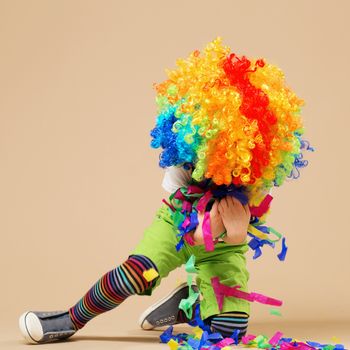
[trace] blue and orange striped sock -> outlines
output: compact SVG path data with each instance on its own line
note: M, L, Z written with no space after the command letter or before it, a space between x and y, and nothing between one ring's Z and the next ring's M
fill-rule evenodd
M116 268L103 275L77 303L69 309L69 313L76 330L83 328L88 321L100 314L115 308L131 295L141 293L155 285L157 278L149 281L144 277L143 273L148 270L153 269L158 271L156 266L148 257L141 255L131 255L126 261Z

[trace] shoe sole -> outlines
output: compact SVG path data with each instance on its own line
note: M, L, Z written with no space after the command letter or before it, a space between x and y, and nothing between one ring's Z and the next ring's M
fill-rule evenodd
M158 326L154 326L149 323L146 319L150 314L160 306L165 303L169 300L178 292L182 289L187 286L187 282L184 282L175 289L169 294L161 299L159 301L152 305L143 312L139 318L138 322L140 327L145 330L150 330L159 327L166 326L166 324Z
M40 320L39 319L34 313L30 311L26 311L20 316L19 321L19 327L22 334L27 341L28 342L32 344L38 344L40 340L43 336L44 335Z

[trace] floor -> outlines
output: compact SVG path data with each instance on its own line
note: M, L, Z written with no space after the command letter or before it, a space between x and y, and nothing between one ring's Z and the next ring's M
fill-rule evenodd
M169 349L168 345L159 343L159 336L163 330L151 331L143 331L137 328L137 324L126 316L124 320L117 319L112 321L108 318L98 319L97 322L92 322L69 340L65 342L39 345L41 350L50 349L121 349L149 350L152 349ZM323 343L332 343L332 337L336 337L335 341L345 344L345 348L350 349L350 323L344 323L333 324L319 323L286 323L280 322L275 324L250 324L248 334L264 334L271 337L277 330L283 332L285 337L292 337L298 340L303 341L308 340ZM1 322L0 327L0 349L28 349L28 346L22 338L16 323L17 319L13 318L7 323ZM174 327L177 332L190 332L191 328L184 325L179 325Z

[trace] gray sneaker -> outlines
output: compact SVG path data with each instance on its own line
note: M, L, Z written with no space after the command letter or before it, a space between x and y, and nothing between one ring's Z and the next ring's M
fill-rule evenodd
M189 289L188 284L184 283L175 289L168 295L151 306L142 313L139 319L139 324L142 329L147 330L153 329L159 327L173 325L179 323L184 323L178 320L179 306L181 300L187 298L189 294ZM193 283L191 287L194 292L199 292L198 287ZM199 296L198 298L195 304L199 303Z
M35 344L52 342L60 340L65 340L74 334L76 330L72 322L68 311L38 312L40 311L27 311L20 316L19 321L19 327L22 334L27 341Z

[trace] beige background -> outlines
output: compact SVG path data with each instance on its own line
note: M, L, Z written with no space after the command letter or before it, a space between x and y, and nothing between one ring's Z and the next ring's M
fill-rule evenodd
M251 331L265 331L270 335L289 324L306 323L304 330L289 335L315 339L311 329L323 330L319 335L327 342L331 336L348 335L350 327L349 234L348 140L350 123L348 118L349 64L349 5L348 1L136 1L3 1L0 5L0 215L1 251L0 328L8 348L22 343L17 328L17 318L25 310L49 310L64 309L74 304L101 275L123 261L140 238L166 193L160 185L164 171L157 165L159 151L151 149L149 131L154 125L156 114L155 94L151 84L166 79L164 68L174 68L177 57L186 57L193 49L201 49L218 35L235 53L264 58L284 69L288 83L306 102L303 112L307 138L318 152L308 154L310 165L303 171L300 179L275 190L270 225L286 234L289 251L285 262L280 262L268 246L260 259L253 261L249 251L250 289L285 300L281 317L269 315L269 306L252 304ZM80 334L112 335L137 334L137 318L144 308L169 291L187 275L180 269L172 273L151 297L137 297L130 299L118 308L95 319ZM336 320L342 320L341 328L334 327ZM127 344L120 347L130 348L132 341L126 339ZM326 322L323 329L314 322ZM140 343L146 340L139 335Z

